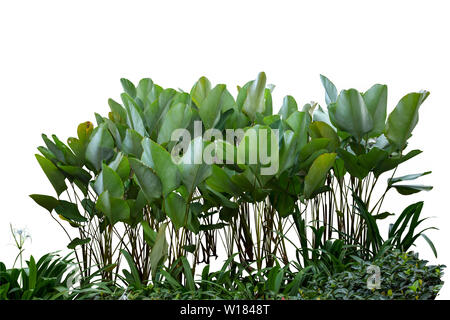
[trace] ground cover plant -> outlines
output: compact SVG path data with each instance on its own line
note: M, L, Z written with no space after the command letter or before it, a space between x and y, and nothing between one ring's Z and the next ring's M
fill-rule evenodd
M89 287L84 297L116 297L179 298L275 298L280 297L322 299L359 298L434 298L441 283L442 266L430 267L409 252L419 237L424 238L436 256L435 246L425 233L429 228L421 229L423 202L411 204L401 213L384 212L383 202L388 191L405 195L432 190L431 186L408 183L430 173L425 171L397 177L396 171L401 164L420 154L421 150L409 148L408 141L418 121L419 108L429 95L427 91L407 93L388 114L387 85L376 84L364 92L354 89L338 91L328 78L320 76L325 92L326 108L314 102L300 106L292 96L285 97L278 113L273 112L272 85L268 84L263 72L256 79L238 87L235 98L223 84L214 85L204 77L200 78L189 92L160 87L147 77L136 85L126 79L121 79L123 90L119 101L108 99L110 111L104 116L95 113L96 124L86 122L78 125L77 134L65 143L56 136L42 135L43 142L36 159L55 190L57 196L37 194L29 195L35 202L43 207L68 236L67 248L73 250L81 288ZM382 279L396 262L402 265L399 271L412 276L385 278L390 287L372 290L362 286L367 281L366 264L380 264ZM227 261L220 271L209 270L212 259ZM95 280L109 289L100 293L87 285ZM388 231L379 229L380 221L386 219L393 221ZM406 260L418 263L414 270L403 265Z

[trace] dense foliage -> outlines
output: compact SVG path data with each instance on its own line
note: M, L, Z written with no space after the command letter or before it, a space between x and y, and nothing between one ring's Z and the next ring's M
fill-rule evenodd
M431 172L394 176L398 166L422 152L416 149L407 151L408 141L418 121L418 110L429 94L425 91L409 93L400 100L391 113L387 113L387 86L378 84L363 92L353 89L338 91L328 78L321 76L325 91L326 109L311 101L300 108L292 96L286 96L278 113L273 114L272 97L273 85L266 84L266 74L260 73L257 78L240 87L235 99L223 84L214 86L204 76L196 82L189 93L159 86L150 79L142 79L136 87L130 80L122 79L121 103L109 98L110 112L104 117L95 113L97 125L87 122L78 125L77 136L69 138L66 144L53 134L52 139L43 134L44 145L38 148L37 160L56 191L56 197L37 194L30 195L67 232L84 283L95 272L100 271L102 281L118 285L121 261L127 261L130 270L123 270L123 281L139 287L151 281L156 284L162 279L193 288L197 267L224 252L231 265L238 263L247 272L285 272L294 261L297 274L309 268L332 270L338 277L352 256L372 262L395 248L407 252L419 236L423 236L436 254L433 242L417 227L425 220L420 218L423 202L409 205L392 225L386 239L381 236L378 222L394 215L381 209L387 192L396 189L402 196L431 189L430 186L404 184ZM389 177L380 192L377 188L385 172ZM178 134L181 128L190 135L188 139Z

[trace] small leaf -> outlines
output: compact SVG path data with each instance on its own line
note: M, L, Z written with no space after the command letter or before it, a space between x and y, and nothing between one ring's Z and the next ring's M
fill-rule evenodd
M417 185L398 185L396 184L392 186L401 194L404 195L408 195L420 192L421 191L428 191L432 190L433 187L431 186Z
M78 246L86 244L90 242L91 240L91 238L89 238L81 239L77 237L78 238L73 239L67 246L68 249L74 249Z
M416 174L411 174L399 177L391 178L388 179L388 185L390 186L396 183L401 181L405 181L414 180L425 175L427 175L431 173L431 171L427 171L429 172L425 172Z

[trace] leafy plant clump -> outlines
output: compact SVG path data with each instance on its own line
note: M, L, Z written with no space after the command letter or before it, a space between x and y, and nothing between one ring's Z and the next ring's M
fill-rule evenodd
M139 290L151 283L156 289L162 280L194 289L196 276L201 266L220 256L228 260L227 269L238 263L246 273L285 272L294 264L293 276L314 268L329 275L342 273L353 257L372 262L396 249L406 253L421 236L437 255L435 246L419 227L425 218L421 218L423 201L410 205L397 217L382 208L387 193L394 190L403 195L429 190L433 187L407 183L430 173L426 171L400 176L395 174L399 165L422 153L416 149L408 150L408 141L418 121L419 108L429 95L427 90L406 94L388 114L387 85L376 84L363 93L353 88L339 92L328 78L320 76L325 92L326 109L314 101L300 106L292 96L285 96L278 113L273 112L272 92L275 86L267 84L265 73L260 73L256 79L238 87L235 98L223 84L213 85L204 77L200 78L188 92L162 88L146 77L136 85L126 79L120 79L124 92L120 95L121 103L109 98L110 111L105 117L95 113L96 125L86 121L78 126L77 135L64 142L54 135L50 138L45 134L36 159L55 190L56 196L34 194L30 197L47 211L69 237L68 249L73 249L83 284L98 273L100 281L119 286L121 282ZM395 218L385 239L379 227L379 221ZM128 269L120 269L123 261L127 261ZM234 290L245 290L245 286L235 285Z

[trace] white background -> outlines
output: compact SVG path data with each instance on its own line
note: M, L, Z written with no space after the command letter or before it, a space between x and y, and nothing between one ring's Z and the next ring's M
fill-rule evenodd
M433 170L432 175L423 177L421 182L435 186L431 192L405 197L392 192L385 202L384 210L397 213L413 201L425 200L424 215L436 217L429 223L441 229L427 233L435 243L439 254L437 261L423 240L419 240L417 249L424 259L450 265L449 236L450 232L448 150L450 120L449 89L450 58L449 35L450 27L449 8L446 1L230 1L8 1L1 0L0 5L0 147L0 259L11 266L16 251L9 232L9 222L15 227L26 227L32 236L32 242L27 245L25 255L37 255L64 248L67 244L67 239L48 214L27 196L32 193L53 194L53 190L35 159L36 147L42 144L40 133L56 134L63 140L75 135L77 123L94 119L94 113L107 114L107 98L118 98L121 91L119 79L125 77L135 82L144 77L150 77L160 85L188 90L200 76L205 75L214 83L226 83L234 94L234 87L254 78L259 71L266 71L269 83L276 84L274 103L277 111L285 94L292 94L301 106L312 99L324 105L323 91L319 79L320 72L327 75L339 89L354 87L362 91L377 83L389 84L389 110L408 92L426 89L432 93L421 109L419 122L409 145L425 152L398 170L398 175ZM450 277L446 275L440 299L450 298Z

